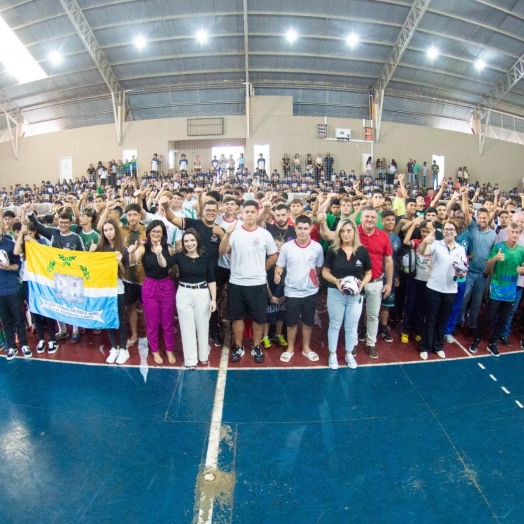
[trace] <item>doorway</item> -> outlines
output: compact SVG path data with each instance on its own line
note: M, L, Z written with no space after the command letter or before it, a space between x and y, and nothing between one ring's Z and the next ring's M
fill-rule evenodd
M60 180L61 182L71 180L73 179L72 166L72 156L65 157L59 157L59 164Z

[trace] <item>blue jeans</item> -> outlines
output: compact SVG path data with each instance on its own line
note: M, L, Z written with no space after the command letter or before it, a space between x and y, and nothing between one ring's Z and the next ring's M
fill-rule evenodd
M426 189L427 177L426 175L422 175L422 187Z
M471 298L470 315L469 313L468 327L471 329L476 329L478 317L482 300L486 290L488 279L481 273L475 273L469 272L466 281L466 289L460 315L461 324L465 322L465 318L466 308Z
M452 311L447 321L445 331L445 335L450 335L454 329L458 320L461 309L466 289L466 282L457 282L457 292L453 306Z
M345 346L346 352L351 352L353 348L358 342L358 323L362 310L363 304L363 300L362 296L349 296L342 294L337 288L328 288L327 299L327 307L329 316L328 341L328 348L331 353L335 353L337 349L339 333L342 326L344 324L345 338Z
M509 337L511 330L511 325L514 315L518 308L522 297L523 291L523 287L517 286L516 298L513 304L513 306L508 319L502 331L501 337Z
M438 175L433 175L433 186L432 186L434 190L437 190L438 186Z

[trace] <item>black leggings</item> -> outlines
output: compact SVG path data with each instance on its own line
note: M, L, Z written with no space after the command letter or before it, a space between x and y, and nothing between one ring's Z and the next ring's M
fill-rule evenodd
M110 342L113 349L119 347L122 349L127 349L127 325L125 301L125 294L118 294L118 305L119 327L118 329L108 329L107 331ZM116 335L118 331L120 334L120 345L117 345Z

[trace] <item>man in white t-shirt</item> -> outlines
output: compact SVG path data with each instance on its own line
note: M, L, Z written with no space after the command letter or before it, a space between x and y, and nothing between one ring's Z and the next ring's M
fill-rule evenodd
M247 201L244 205L242 216L244 222L242 226L237 228L235 223L229 226L220 243L219 254L223 255L231 251L230 267L231 273L228 288L227 302L229 317L232 321L234 344L230 358L231 362L237 362L244 354L244 349L242 345L244 328L244 318L250 318L253 322L253 348L251 353L258 364L264 361L264 355L260 347L267 316L267 287L266 272L277 260L277 248L274 240L270 233L257 225L258 205L255 201Z
M257 160L257 170L258 168L259 175L263 175L266 168L266 161L264 158L262 152L261 154L260 152L259 157Z
M319 275L324 262L323 250L320 244L311 240L310 236L312 225L311 219L305 215L301 215L296 220L295 230L297 236L295 240L285 243L282 247L278 259L274 278L275 284L280 284L282 274L285 268L287 269L284 291L286 299L286 316L288 348L280 357L281 362L289 362L293 355L298 322L302 321L302 353L311 361L319 361L319 355L310 349L311 332L314 322L319 286Z
M189 163L187 159L185 154L182 154L180 159L179 162L179 171L182 173L186 173L187 175L188 165Z

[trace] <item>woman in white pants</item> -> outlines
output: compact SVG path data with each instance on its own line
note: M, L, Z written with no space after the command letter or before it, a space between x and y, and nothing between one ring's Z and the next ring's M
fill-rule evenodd
M212 258L205 254L200 237L196 230L190 228L185 231L182 237L183 251L170 257L167 262L169 267L178 266L179 284L176 302L182 341L185 367L194 369L199 361L201 365L208 365L209 347L209 321L211 313L216 310L216 285Z

